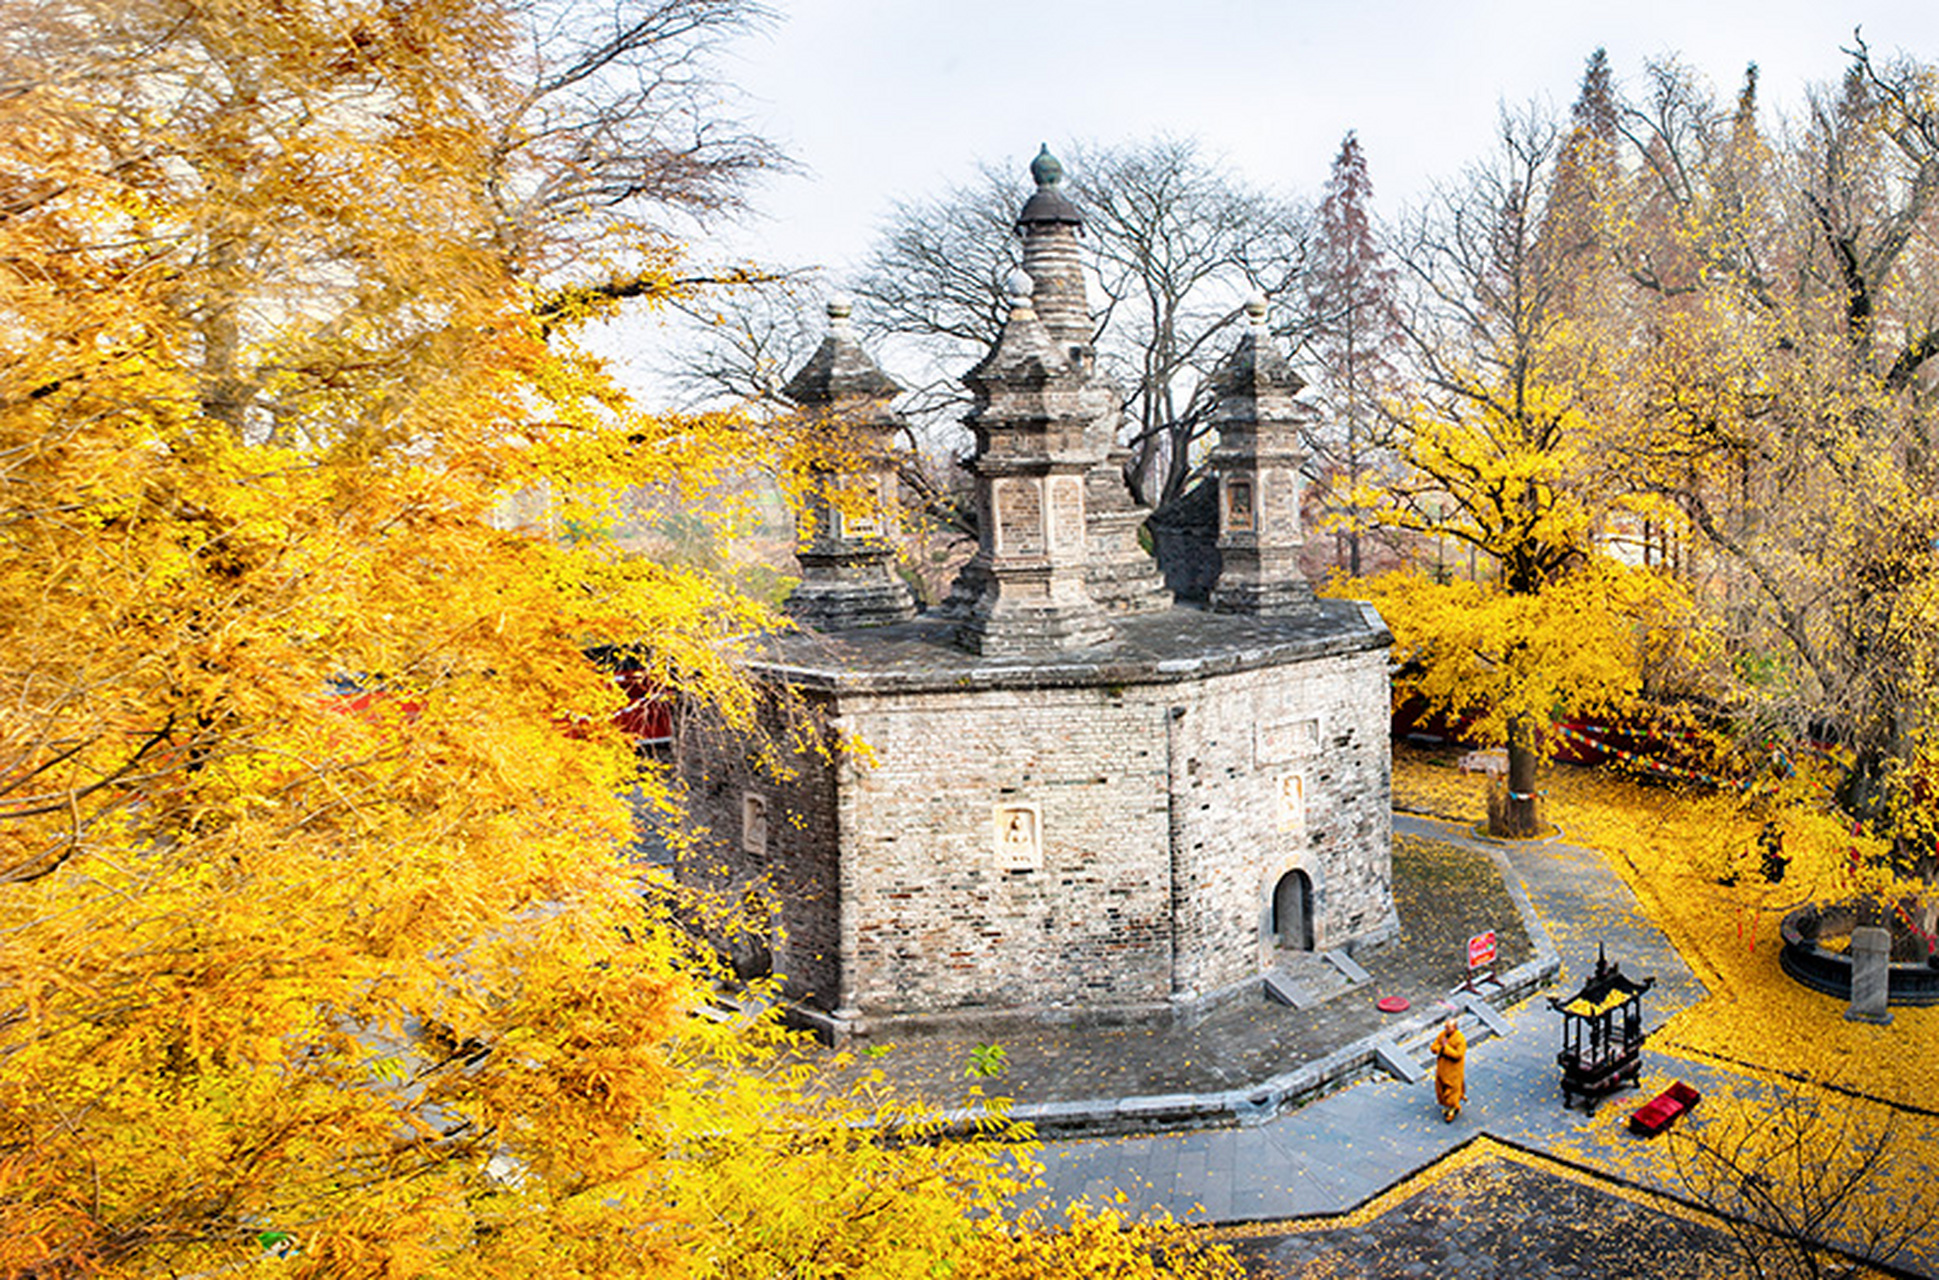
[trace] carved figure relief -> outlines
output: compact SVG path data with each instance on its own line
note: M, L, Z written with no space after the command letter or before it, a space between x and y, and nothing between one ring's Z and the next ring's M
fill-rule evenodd
M1304 777L1298 773L1286 773L1279 778L1277 792L1277 826L1280 831L1295 834L1303 832L1305 825Z
M1229 533L1250 532L1255 528L1254 509L1253 483L1247 478L1232 477L1225 481L1224 531Z
M766 798L757 793L747 792L742 797L742 850L753 857L766 857L768 850L768 808Z
M994 850L999 870L1037 870L1042 866L1041 821L1039 807L1031 804L1000 804L994 808Z

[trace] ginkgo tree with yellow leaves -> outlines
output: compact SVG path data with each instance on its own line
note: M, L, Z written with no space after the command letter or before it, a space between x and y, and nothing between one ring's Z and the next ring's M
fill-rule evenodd
M1598 539L1633 496L1616 467L1606 431L1613 394L1609 336L1593 324L1595 292L1606 285L1595 182L1606 178L1611 151L1594 114L1579 111L1577 127L1566 133L1539 115L1504 116L1497 152L1419 213L1395 246L1411 295L1401 314L1415 375L1413 394L1389 404L1387 417L1399 475L1362 498L1385 524L1469 545L1488 571L1475 581L1440 580L1410 569L1335 587L1374 600L1394 630L1403 686L1443 709L1472 716L1471 733L1507 747L1505 791L1491 805L1491 828L1499 835L1529 835L1539 829L1537 765L1548 748L1547 726L1555 714L1625 708L1641 693L1646 664L1664 656L1680 607L1678 590L1659 575L1601 554Z
M707 1017L714 967L682 930L672 885L631 860L630 787L652 805L672 798L609 723L620 699L587 648L626 645L656 679L745 726L753 697L734 669L735 642L764 616L703 575L621 555L596 532L629 485L685 484L760 462L793 476L809 458L727 420L639 414L571 344L570 321L621 298L665 296L677 247L652 229L656 210L721 203L759 147L707 158L651 130L658 98L748 6L673 0L595 15L474 0L300 0L256 7L169 0L54 0L12 12L0 38L0 1044L0 1273L39 1277L219 1274L257 1262L287 1275L929 1274L959 1256L1035 1275L1001 1211L1023 1180L1013 1151L977 1141L937 1144L923 1114L874 1091L828 1102L776 1065L773 1027ZM563 542L504 519L509 497L537 491L586 535ZM1138 1232L1100 1234L1077 1223L1066 1244L1150 1268Z
M1843 818L1790 850L1832 863L1853 852L1868 873L1844 892L1921 914L1919 929L1900 935L1900 959L1923 958L1939 920L1939 902L1916 900L1939 873L1939 765L1933 735L1939 627L1939 516L1932 465L1935 254L1930 229L1939 198L1939 69L1907 55L1882 56L1855 35L1840 82L1807 90L1803 118L1784 132L1766 129L1753 65L1733 103L1722 104L1682 66L1652 65L1643 92L1622 116L1636 176L1622 203L1626 229L1616 248L1634 288L1638 341L1629 360L1638 402L1629 458L1638 479L1675 504L1694 541L1708 552L1745 676L1745 702L1767 734L1830 749L1795 763L1823 783L1799 802ZM1774 820L1804 826L1793 803L1774 805Z
M423 1273L478 1253L516 1272L541 1250L564 1270L669 1247L650 1206L634 1239L576 1229L589 1208L640 1201L638 1181L669 1141L653 1119L680 1077L665 1047L698 997L625 865L627 753L603 726L615 697L582 646L651 635L655 663L732 705L723 645L752 615L702 581L493 525L502 495L542 484L568 497L726 457L721 424L615 421L608 389L531 319L530 282L506 237L491 185L505 165L491 125L518 88L512 13L490 4L402 5L49 4L15 14L2 38L0 472L5 479L0 661L0 1271L28 1275L188 1273L245 1262L269 1239L297 1241L294 1274Z

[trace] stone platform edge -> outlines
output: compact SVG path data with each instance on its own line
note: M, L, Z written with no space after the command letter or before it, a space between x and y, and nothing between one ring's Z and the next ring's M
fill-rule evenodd
M1009 1121L1030 1124L1036 1137L1116 1136L1182 1129L1257 1125L1381 1071L1376 1057L1381 1047L1427 1036L1447 1014L1456 997L1452 992L1448 1000L1342 1047L1321 1058L1246 1087L1219 1091L1018 1104L1007 1111ZM1551 983L1560 971L1559 957L1544 945L1535 957L1503 976L1488 998L1495 1009L1506 1010ZM988 1131L989 1107L947 1110L940 1117L948 1134L963 1136Z
M1119 1136L1180 1129L1255 1126L1383 1070L1376 1059L1380 1048L1424 1037L1452 1010L1463 993L1453 991L1433 1008L1392 1023L1317 1060L1246 1087L1218 1091L1017 1104L1007 1110L1007 1120L1031 1125L1035 1137ZM1497 978L1485 998L1502 1013L1554 982L1561 970L1560 957L1520 878L1508 860L1505 850L1488 841L1470 841L1470 846L1489 855L1496 864L1535 954L1529 960ZM946 1110L939 1115L943 1136L988 1136L994 1112L987 1105Z

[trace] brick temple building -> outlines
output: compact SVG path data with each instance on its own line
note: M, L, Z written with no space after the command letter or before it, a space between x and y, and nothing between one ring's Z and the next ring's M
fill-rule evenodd
M1082 222L1047 151L1031 166L1036 188L1017 216L1025 260L997 343L968 374L980 543L943 604L923 614L893 569L896 501L887 448L897 387L861 349L836 303L825 343L787 387L804 412L833 415L879 447L830 482L862 500L819 504L799 545L803 581L789 605L800 630L767 639L758 678L790 691L824 739L866 744L764 770L736 743L689 741L678 755L694 822L705 834L688 873L732 890L757 882L781 907L766 949L795 1006L839 1036L884 1026L1033 1017L1100 1021L1193 1018L1222 1000L1256 991L1280 948L1335 949L1392 937L1388 631L1370 605L1316 598L1301 574L1300 381L1272 343L1262 301L1217 374L1216 446L1192 517L1172 517L1158 549L1198 548L1198 563L1165 569L1139 542L1147 516L1122 481L1118 394L1096 371L1078 244Z

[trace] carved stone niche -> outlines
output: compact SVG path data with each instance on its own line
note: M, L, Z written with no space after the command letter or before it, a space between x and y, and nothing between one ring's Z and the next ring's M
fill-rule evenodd
M1041 811L1034 803L1006 802L993 806L993 849L997 868L1002 871L1039 871L1043 865Z

